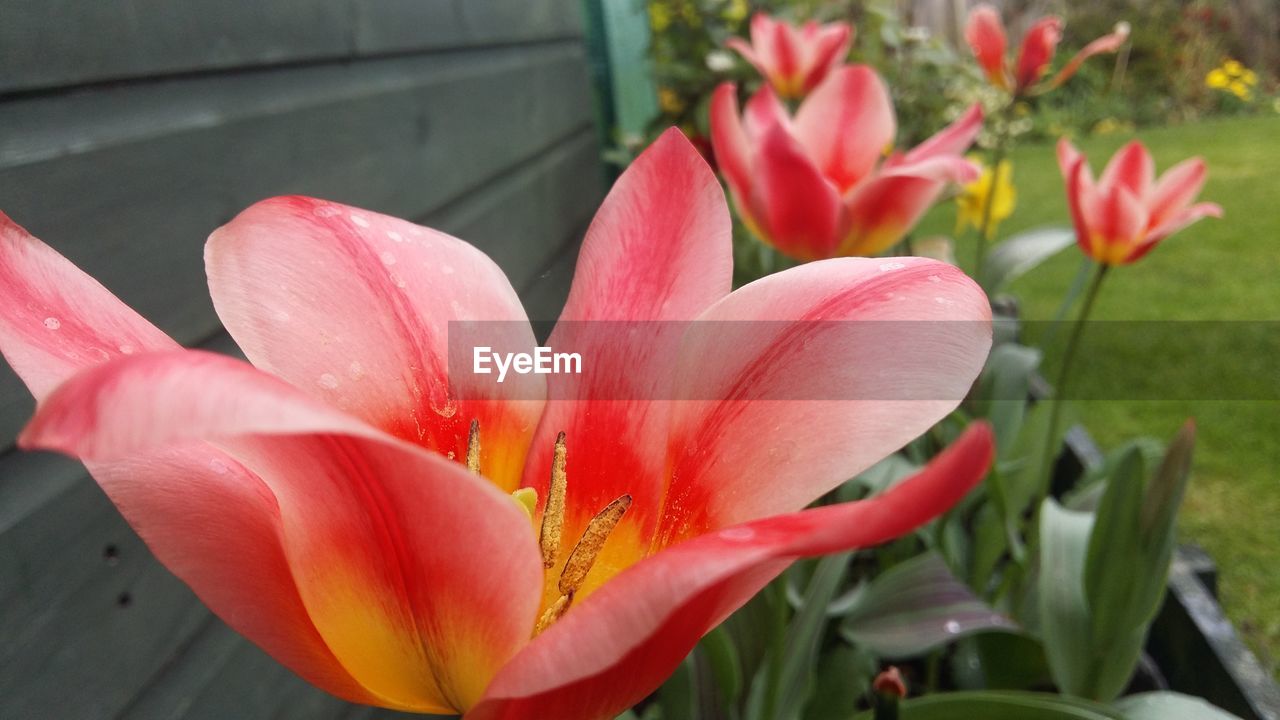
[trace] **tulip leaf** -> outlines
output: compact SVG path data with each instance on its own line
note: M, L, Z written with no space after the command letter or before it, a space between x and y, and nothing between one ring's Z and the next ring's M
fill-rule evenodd
M818 561L808 585L803 602L789 626L778 679L777 710L781 717L798 717L812 689L817 657L827 623L827 609L846 577L851 552L823 557Z
M940 554L930 551L893 567L870 582L846 615L841 627L843 637L884 657L897 658L916 656L965 636L992 630L1015 630L1018 625L978 599L970 589L953 575Z
M1189 423L1170 445L1158 471L1148 483L1142 451L1134 445L1121 459L1107 482L1090 539L1085 572L1085 592L1092 615L1093 654L1096 660L1085 695L1101 700L1111 700L1124 689L1137 664L1148 628L1163 599L1174 543L1174 522L1186 487L1194 442L1194 429Z
M1040 628L1052 676L1059 689L1068 694L1084 696L1092 666L1092 626L1085 591L1084 575L1089 539L1094 520L1092 514L1065 510L1050 498L1043 502L1040 513L1040 565L1037 590Z
M1031 230L1014 236L996 246L986 257L980 284L990 294L996 293L1012 281L1072 244L1075 239L1075 231L1069 228L1051 227Z
M736 704L741 693L743 682L743 672L737 649L729 632L723 626L719 626L702 638L700 645L717 685L718 693L723 705L727 707Z
M1203 699L1166 691L1167 692L1151 692L1125 697L1115 702L1113 706L1125 720L1239 720L1239 718L1212 705Z
M841 643L823 655L818 666L815 688L802 716L806 720L846 720L855 709L859 701L870 689L871 681L879 669L879 663L873 655L865 650Z
M1039 693L1004 691L968 691L930 695L906 701L901 705L901 717L905 720L955 720L959 718L979 718L983 720L1125 720L1119 711L1106 706L1069 697ZM854 720L872 720L872 712L856 715Z
M1014 343L1005 343L994 347L979 379L978 396L980 400L979 413L990 421L996 440L997 456L1000 461L1008 459L1023 423L1032 376L1040 365L1041 353L1036 349Z
M838 491L837 499L842 502L857 500L883 492L920 470L920 466L898 453L894 453L873 465L842 485Z

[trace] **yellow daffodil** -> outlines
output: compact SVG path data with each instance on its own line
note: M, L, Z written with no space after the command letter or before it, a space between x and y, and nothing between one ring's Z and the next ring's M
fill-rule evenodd
M993 187L993 174L990 167L982 166L981 176L976 180L963 186L962 192L957 196L957 235L968 226L981 231L988 202L991 206L985 234L988 240L994 236L999 223L1011 215L1016 205L1016 190L1012 182L1012 169L1010 161L1002 160L999 164L998 178ZM970 160L980 165L976 159L971 157Z

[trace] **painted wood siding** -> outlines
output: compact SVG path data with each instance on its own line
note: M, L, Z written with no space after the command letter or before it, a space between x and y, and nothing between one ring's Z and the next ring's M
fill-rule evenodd
M201 250L208 233L256 200L288 192L315 195L422 222L476 243L505 268L534 318L553 319L564 297L577 243L604 191L577 0L0 0L0 207L182 343L234 353L208 299ZM78 463L50 455L16 452L12 441L32 410L31 398L12 372L0 362L0 718L371 718L395 715L347 706L306 685L212 617L186 587L159 566Z

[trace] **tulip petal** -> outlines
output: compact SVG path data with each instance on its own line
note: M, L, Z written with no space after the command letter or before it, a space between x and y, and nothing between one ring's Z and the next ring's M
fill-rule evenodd
M1076 73L1085 60L1094 55L1103 53L1116 52L1128 38L1130 32L1128 24L1121 22L1114 32L1096 39L1088 44L1069 60L1055 76L1049 84L1050 89L1061 85Z
M783 511L797 510L919 435L957 406L983 365L991 342L990 309L984 292L956 267L923 258L862 259L848 258L810 264L777 273L743 287L704 313L682 347L678 397L695 399L676 406L668 462L671 478L665 500L662 533L653 544L657 548L699 533Z
M1099 191L1105 193L1114 187L1121 186L1126 188L1141 202L1151 195L1155 172L1154 161L1142 142L1134 140L1127 144L1112 157L1099 179Z
M823 174L843 193L871 172L894 137L896 124L893 108L887 89L875 71L863 64L840 68L827 77L801 105L795 119L795 135Z
M77 371L132 353L153 350L176 349L178 345L53 249L34 237L5 214L0 212L0 351L38 400Z
M848 55L853 39L853 28L848 23L834 22L822 26L813 33L812 39L806 38L810 53L802 86L803 93L809 93L815 88L832 72L841 66Z
M518 483L523 455L541 409L542 376L524 375L515 382L459 385L476 377L448 374L450 321L490 321L485 329L503 335L492 344L530 349L537 345L518 298L500 269L479 250L447 235L384 215L311 198L285 197L258 202L212 234L206 247L206 263L214 306L228 330L253 364L396 436L445 454L463 457L471 420L479 420L483 435L481 465L485 475L510 492Z
M837 254L844 256L872 256L885 251L897 242L915 225L946 187L947 179L970 176L973 166L961 158L939 158L915 166L895 167L893 171L872 179L855 188L844 202L845 232ZM911 168L919 168L921 175L910 174Z
M746 133L739 115L736 86L731 83L722 83L714 92L710 105L710 133L716 160L741 210L745 209L742 200L750 196L751 180L751 152Z
M1199 194L1206 180L1207 168L1203 158L1193 157L1182 162L1169 169L1161 176L1150 194L1148 204L1151 217L1150 222L1153 226L1159 226L1172 216L1189 206Z
M245 513L275 510L275 515L244 520L260 542L275 534L307 616L347 673L383 706L423 711L464 710L478 699L489 677L528 640L537 608L543 573L526 514L505 494L468 474L459 464L390 437L237 360L201 352L177 351L131 356L79 374L49 395L23 436L26 445L54 449L121 470L136 457L206 441L219 447L260 480L257 487L245 487L245 475L235 474L239 487L224 496L259 494L256 503L241 503ZM262 578L262 570L239 580L223 566L242 559L206 555L214 548L190 544L161 552L175 558L175 570L203 596L228 598L232 624L237 611L257 601L258 588L245 582ZM126 507L164 509L175 501L155 496L185 493L188 478L159 471L127 484ZM157 544L173 539L179 517L136 514L140 532ZM249 551L245 563L269 562L280 572L274 543ZM279 630L281 644L296 641L298 618L289 616ZM193 506L186 516L206 510L219 517L220 509ZM111 473L112 483L126 483L122 473ZM200 479L215 485L216 473Z
M744 119L744 126L747 137L754 142L759 142L774 126L779 125L791 130L792 122L785 106L770 86L763 86L749 99L745 106Z
M839 237L840 201L838 191L822 174L800 145L782 125L776 125L761 139L755 159L756 182L751 204L762 211L761 224L764 240L788 256L801 260L831 257L837 248Z
M1004 28L997 10L989 4L984 3L975 7L969 15L965 30L965 38L980 65L992 84L1003 89L1008 89L1009 83L1005 66L1005 57L1007 42Z
M1105 193L1100 185L1090 198L1089 194L1083 197L1082 209L1085 220L1091 232L1092 256L1100 262L1111 264L1123 263L1136 246L1143 241L1147 224L1147 212L1136 196L1125 187L1118 186Z
M1024 37L1018 58L1015 79L1015 86L1018 92L1028 89L1044 74L1052 60L1057 46L1061 39L1062 20L1055 16L1047 16L1034 23Z
M1215 203L1198 203L1175 214L1149 232L1145 243L1139 247L1127 261L1131 262L1139 259L1144 255L1155 245L1169 236L1204 218L1221 218L1223 213L1221 206Z
M697 152L677 129L667 131L626 170L602 205L584 239L568 301L547 344L558 352L579 352L584 359L581 375L550 375L550 397L526 466L524 485L534 487L545 507L552 452L557 434L564 431L568 453L568 507L563 542L574 543L592 517L614 498L630 493L634 502L613 536L642 538L652 532L661 495L667 419L652 401L668 397L682 322L693 318L730 292L732 281L731 221L718 180ZM644 549L642 542L611 542L608 548L625 554L598 559L597 566L630 564ZM578 595L590 593L590 583ZM604 569L591 577L609 575Z
M1068 203L1077 237L1077 242L1085 254L1096 259L1093 246L1093 237L1084 213L1084 205L1093 203L1094 190L1092 176L1086 159L1066 138L1062 138L1057 145L1057 156L1060 170L1064 179Z
M862 502L842 504L767 518L705 535L666 550L628 569L534 640L500 672L466 720L519 720L532 717L553 717L559 720L590 720L612 716L643 698L669 676L702 636L740 606L797 558L876 545L908 532L949 509L984 477L994 451L989 427L977 424L919 473L877 497Z
M917 163L930 158L961 155L970 147L981 130L984 119L982 108L980 104L975 103L958 119L905 154L899 162L905 164Z

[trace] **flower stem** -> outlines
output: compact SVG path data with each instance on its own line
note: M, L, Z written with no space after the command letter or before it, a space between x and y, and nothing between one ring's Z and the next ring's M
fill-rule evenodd
M1000 165L1005 159L1016 98L1011 97L1001 112L1002 122L997 126L995 140L990 155L991 178L986 195L977 239L975 265L973 276L980 284L985 261L986 246L991 230L991 221L1002 170Z
M1047 495L1051 486L1051 477L1054 461L1057 456L1055 443L1061 419L1061 410L1065 399L1070 372L1087 319L1099 294L1100 288L1110 265L1100 264L1095 271L1085 296L1084 302L1067 339L1061 364L1054 385L1054 397L1051 406L1040 476L1041 481L1038 501L1042 501Z

